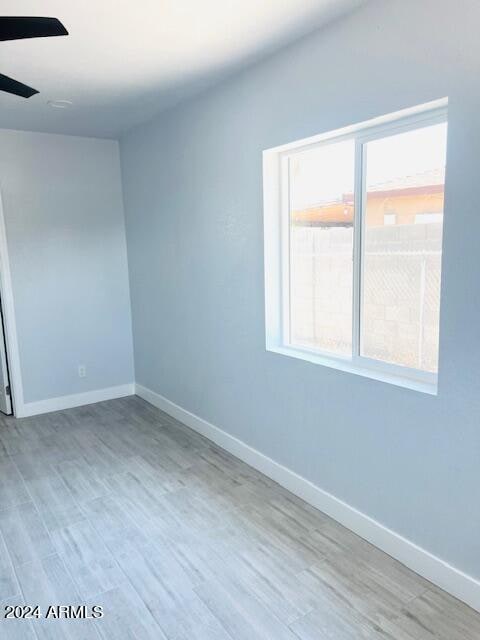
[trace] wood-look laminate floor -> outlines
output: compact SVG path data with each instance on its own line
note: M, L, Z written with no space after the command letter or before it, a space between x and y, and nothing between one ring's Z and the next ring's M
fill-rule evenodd
M103 620L0 620L1 640L61 639L216 640L436 640L479 640L480 616L246 465L138 398L132 397L32 418L0 420L0 612L9 604L39 605L44 613L49 605L103 605Z

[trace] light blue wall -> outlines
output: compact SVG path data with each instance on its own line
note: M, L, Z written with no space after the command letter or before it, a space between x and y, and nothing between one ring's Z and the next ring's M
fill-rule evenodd
M480 159L480 52L478 33L480 6L476 0L381 0L191 101L130 132L121 142L121 152L133 315L136 381L222 428L462 570L480 578L480 503L477 498L480 481L480 275L478 190ZM450 97L450 117L444 253L439 390L437 398L265 351L264 318L262 202L262 150L444 96Z
M6 226L25 403L129 383L134 380L128 275L118 142L75 137L0 130L0 181ZM78 364L87 365L87 377L78 378Z

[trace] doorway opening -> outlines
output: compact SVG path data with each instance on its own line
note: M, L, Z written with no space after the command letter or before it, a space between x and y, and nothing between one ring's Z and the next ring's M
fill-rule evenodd
M13 415L13 407L11 389L6 341L5 331L4 316L2 305L2 300L0 295L0 411L6 415Z
M10 415L21 417L24 411L23 398L23 392L15 317L14 301L7 240L5 217L2 198L2 193L0 188L0 410L1 414Z

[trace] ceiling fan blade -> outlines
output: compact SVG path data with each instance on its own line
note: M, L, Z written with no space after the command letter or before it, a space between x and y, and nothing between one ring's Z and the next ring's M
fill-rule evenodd
M68 35L68 32L63 25L57 18L45 17L14 17L8 16L6 17L0 17L0 41L42 37L47 37Z
M28 98L40 92L7 76L0 74L0 90L17 96L25 98Z

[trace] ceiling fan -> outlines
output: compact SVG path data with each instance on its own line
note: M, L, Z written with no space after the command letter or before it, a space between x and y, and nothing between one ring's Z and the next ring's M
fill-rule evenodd
M44 37L61 36L68 35L68 32L63 25L58 19L49 17L9 17L0 17L0 41L5 41L21 39ZM25 98L29 98L39 92L35 89L0 73L0 90L12 94Z

